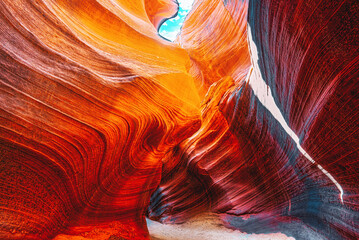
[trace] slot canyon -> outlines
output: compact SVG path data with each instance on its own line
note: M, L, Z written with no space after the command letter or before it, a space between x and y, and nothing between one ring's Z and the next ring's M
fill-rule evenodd
M171 42L158 34L161 24L178 15L179 3L175 0L0 0L0 240L118 240L273 239L315 240L320 239L359 239L359 0L195 0L175 40ZM171 237L176 231L181 237Z

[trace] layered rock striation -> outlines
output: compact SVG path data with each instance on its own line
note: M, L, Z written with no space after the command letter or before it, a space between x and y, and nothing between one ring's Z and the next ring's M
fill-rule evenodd
M356 0L316 1L197 0L174 44L158 36L157 29L164 20L176 14L177 4L169 0L104 1L100 0L43 0L35 1L3 0L0 5L0 239L149 239L145 216L164 223L181 223L198 214L210 211L221 215L223 224L230 228L253 233L281 232L299 239L355 239L359 237L359 217L358 200L359 153L358 74L359 5Z

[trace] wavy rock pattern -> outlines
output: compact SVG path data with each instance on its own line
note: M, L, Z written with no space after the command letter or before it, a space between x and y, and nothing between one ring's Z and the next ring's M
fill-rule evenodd
M183 222L191 215L206 210L223 213L223 220L228 227L256 233L281 231L298 239L316 239L320 238L339 239L356 239L358 235L358 188L355 180L358 176L358 111L356 107L358 103L358 30L357 3L353 1L328 2L280 1L217 1L209 7L209 2L199 0L185 23L179 40L192 59L191 74L202 83L207 94L202 107L202 124L200 130L182 144L175 156L180 156L177 165L163 175L160 186L153 196L149 216L164 222ZM249 45L252 67L247 62L248 54L245 45ZM298 223L303 223L300 227L304 231L297 231ZM231 29L232 23L236 23L237 28ZM241 28L244 20L247 26Z
M145 238L148 234L145 226L144 212L148 205L151 193L156 189L161 177L161 157L171 148L192 134L199 126L199 99L192 80L185 67L189 59L185 51L160 39L150 21L143 1L118 3L105 1L1 1L1 131L1 190L0 239L48 239L65 230L72 234L114 221L121 221L115 224L130 225L134 230L122 237L131 238ZM178 78L183 83L178 87Z
M112 0L40 0L36 1L4 0L0 2L0 183L0 239L149 239L144 215L162 222L180 223L201 212L210 211L221 214L223 222L227 227L257 233L280 231L297 239L325 238L332 239L359 239L358 179L359 173L358 55L359 23L358 15L359 5L356 0L325 1L243 0L198 0L185 22L176 44L170 43L158 36L157 29L163 20L175 14L178 6L171 0Z

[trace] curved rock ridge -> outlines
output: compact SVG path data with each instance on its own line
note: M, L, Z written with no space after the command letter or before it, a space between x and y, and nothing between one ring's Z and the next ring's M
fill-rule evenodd
M0 239L49 239L66 230L67 235L78 234L108 229L109 225L132 230L120 231L114 234L127 239L148 239L144 216L151 194L158 186L161 176L161 158L166 152L191 135L199 128L199 98L193 79L185 70L190 60L185 51L159 37L155 27L150 20L155 18L153 10L161 2L151 1L9 1L0 2L1 54L0 60L1 98L0 144L1 154L0 187ZM172 6L168 6L168 14L173 14ZM101 240L101 234L93 238Z
M230 76L236 81L240 81L247 74L250 64L250 59L247 40L247 15L248 1L232 1L225 4L220 0L204 0L195 2L192 10L187 17L183 25L181 33L178 41L183 48L186 49L191 59L191 67L189 71L196 81L199 90L203 97L207 92L209 87L223 77Z
M177 13L177 2L170 0L38 0L34 1L2 0L0 7L0 239L82 239L149 239L145 217L165 223L182 223L205 212L213 212L221 216L223 225L232 229L258 234L280 232L298 239L359 239L359 185L358 89L359 3L355 0L326 1L280 0L197 0L183 25L181 33L174 44L158 37L157 29L164 20Z
M358 122L358 27L358 3L354 1L327 2L301 1L216 1L212 6L206 1L197 1L191 14L184 24L179 41L188 52L192 61L190 72L202 85L200 89L207 93L202 104L202 126L195 134L181 145L181 150L173 157L178 163L168 171L165 165L160 186L152 197L149 216L163 222L182 222L201 211L208 210L223 214L223 221L228 227L254 233L282 232L297 239L357 239L359 235L358 228L358 187L356 182L359 172L358 154L359 144L357 130ZM236 23L238 31L231 29L231 22ZM250 54L245 49L244 45L248 46ZM247 36L241 41L240 35Z

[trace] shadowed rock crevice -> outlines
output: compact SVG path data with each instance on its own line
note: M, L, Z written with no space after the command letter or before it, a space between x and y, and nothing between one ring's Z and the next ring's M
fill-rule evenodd
M184 223L172 226L176 230L206 221L203 213L216 214L215 227L232 233L272 234L299 239L359 239L358 178L359 174L358 97L359 2L355 0L326 1L280 0L196 0L186 19L176 43L166 41L158 35L158 26L178 11L178 4L171 0L135 0L131 1L79 0L42 0L36 1L2 0L0 7L0 240L40 239L73 240L150 239L145 216L160 223Z

